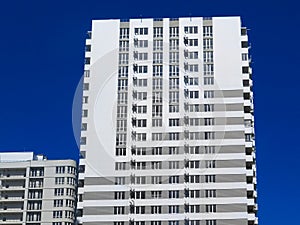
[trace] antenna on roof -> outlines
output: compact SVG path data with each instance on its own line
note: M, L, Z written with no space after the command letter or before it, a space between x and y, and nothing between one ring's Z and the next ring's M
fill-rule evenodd
M190 21L192 21L192 13L191 12L189 13Z
M141 24L142 22L142 18L143 20L142 15L142 14L140 14Z

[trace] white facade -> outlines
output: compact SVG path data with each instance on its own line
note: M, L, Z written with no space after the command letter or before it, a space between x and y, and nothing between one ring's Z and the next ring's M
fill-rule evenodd
M14 152L12 153L0 153L0 224L19 225L73 225L75 218L77 175L76 162L72 160L48 160L42 155L34 156L33 152Z
M78 198L78 223L86 225L106 224L121 225L226 225L248 225L257 224L256 181L252 81L246 28L241 27L240 17L217 17L211 18L193 17L174 19L132 19L128 21L112 20L94 20L86 44L81 142L81 151Z

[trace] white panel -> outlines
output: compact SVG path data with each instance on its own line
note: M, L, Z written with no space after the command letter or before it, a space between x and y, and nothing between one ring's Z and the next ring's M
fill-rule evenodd
M91 59L90 86L88 104L88 120L86 164L86 177L93 176L98 176L102 175L107 176L111 176L114 172L114 165L113 160L115 149L115 124L117 96L117 82L118 62L119 28L120 20L106 20L102 21L93 21L92 34Z
M242 70L241 65L242 61L241 56L241 26L240 17L213 17L213 31L214 53L214 60L215 78L217 84L221 90L228 90L241 89L243 88L242 81Z

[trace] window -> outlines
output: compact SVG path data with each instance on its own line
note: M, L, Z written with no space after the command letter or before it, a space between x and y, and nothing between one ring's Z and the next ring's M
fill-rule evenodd
M152 119L152 127L162 127L162 119Z
M163 63L163 53L161 52L157 52L153 53L153 63Z
M146 127L147 125L147 120L145 119L139 119L141 120L137 120L137 127Z
M179 87L179 78L170 78L169 81L169 89L178 89Z
M121 214L125 214L125 207L123 206L117 206L119 207L114 207L114 214L117 215Z
M215 125L215 119L213 118L204 118L204 125L207 126Z
M126 79L119 79L118 82L118 88L119 92L121 90L127 90L128 86L128 80Z
M242 53L242 61L248 61L248 53Z
M114 195L114 199L125 199L125 192L115 192Z
M169 105L169 111L170 113L174 113L179 112L179 105Z
M137 113L140 114L146 114L147 112L147 106L137 106Z
M189 132L188 134L190 135L188 136L190 140L200 140L200 132Z
M152 85L152 89L155 90L162 90L163 84L163 79L161 78L153 78Z
M127 106L117 106L117 117L120 118L126 118L127 116Z
M179 40L177 39L171 39L170 42L170 50L178 50L179 48Z
M171 155L175 154L173 155L178 154L179 154L179 147L169 147L169 154Z
M211 49L209 50L213 49L213 39L203 39L203 46L204 50L206 50Z
M177 65L170 65L169 68L169 76L179 76L179 66Z
M203 36L206 37L212 37L213 31L212 26L203 26Z
M169 183L172 184L179 183L179 176L170 176L169 179Z
M162 140L162 135L163 137L162 133L152 133L152 140L154 141L158 141Z
M162 210L161 206L151 206L151 214L161 214Z
M198 46L198 39L188 39L188 46Z
M125 177L115 177L115 185L124 185L125 183Z
M169 29L169 33L170 37L178 37L179 35L179 27L170 27Z
M169 55L169 62L172 63L178 63L179 61L179 53L177 52L170 52Z
M169 191L169 198L179 198L179 191Z
M209 63L209 62L213 62L213 52L211 51L207 51L203 53L203 58L204 62Z
M136 191L135 194L135 198L138 199L145 199L145 191Z
M162 105L155 105L153 106L152 107L152 116L155 117L161 117L162 115Z
M64 211L53 211L53 218L62 218L63 212Z
M153 66L153 76L162 76L163 70L163 66Z
M189 197L192 198L200 198L200 190L190 190Z
M63 200L54 200L53 205L55 207L63 207Z
M198 175L190 175L189 178L189 182L192 183L200 183L200 176Z
M137 100L146 100L147 98L147 92L137 92Z
M187 106L189 107L189 112L200 112L200 105L198 104L192 104Z
M120 52L124 51L128 51L129 49L129 41L120 41L119 44L119 50Z
M200 118L190 118L189 121L189 125L192 126L199 126L200 124Z
M154 27L153 30L153 37L155 38L159 37L163 37L163 27Z
M115 170L126 170L126 162L116 162L115 165Z
M213 112L214 110L214 105L212 104L204 104L204 111L207 112Z
M163 97L162 92L153 92L152 101L154 103L162 103L162 95Z
M117 120L116 127L117 127L117 131L126 131L127 129L127 121L125 120Z
M208 183L212 183L216 182L216 175L205 175L205 182Z
M213 75L214 73L214 65L212 64L204 64L204 75Z
M248 42L246 41L242 41L241 43L241 47L244 48L248 48Z
M199 98L199 91L189 91L189 96L192 100L193 99Z
M88 102L88 96L83 96L83 102L82 100L83 104L87 104Z
M192 52L188 52L188 58L191 59L198 59L198 52L196 51Z
M188 34L197 34L198 32L198 27L196 26L185 26L184 28L184 32Z
M84 63L86 65L90 65L91 61L91 58L90 57L86 57Z
M88 70L84 70L84 77L90 77L90 71Z
M204 150L205 154L214 154L215 152L215 146L204 146Z
M147 79L137 79L136 82L136 86L141 87L147 87Z
M154 40L153 43L153 50L163 50L163 41L161 40Z
M179 126L179 119L169 119L169 125L170 127L175 126Z
M138 71L136 72L141 73L147 73L148 71L148 67L146 66L138 66Z
M148 28L135 28L134 31L135 35L148 35Z
M129 54L127 53L123 53L119 54L119 64L128 64Z
M55 180L55 184L57 185L64 184L64 177L56 177Z
M179 161L169 161L169 169L179 169Z
M160 176L151 176L151 184L161 184L162 182L162 177Z
M129 38L129 28L121 28L120 31L120 39L125 39Z
M145 206L136 206L135 209L135 213L138 214L145 214Z
M135 184L145 184L146 182L146 177L144 176L138 176L136 177L135 178ZM136 193L137 195L137 192Z
M117 147L119 145L125 145L126 144L126 140L127 136L126 134L117 134L116 137L116 143Z
M64 195L64 189L62 188L55 188L54 191L54 195L56 196L60 196Z
M169 133L169 140L179 140L179 133L175 132L177 133Z
M202 78L205 79L203 81L204 85L213 85L214 83L214 78L212 77L206 77Z
M209 213L216 212L216 205L205 205L206 212Z
M162 147L155 147L153 148L152 149L152 155L162 155Z
M148 46L148 40L139 40L135 39L134 42L135 47L142 48L147 48Z
M136 136L136 141L146 141L146 133L137 133Z
M120 66L118 72L118 77L128 77L128 66Z
M146 148L136 148L136 154L139 155L146 155Z
M157 198L161 198L162 196L162 191L151 191L151 197L155 199Z
M128 93L127 93L122 92L118 93L118 98L117 103L120 104L127 104L128 98Z
M216 197L216 190L205 190L205 197L209 198L213 198Z
M199 71L199 67L198 64L192 64L188 65L188 71L191 72L198 72Z
M134 52L134 59L136 60L143 61L148 60L148 53L142 53Z
M206 224L204 225L217 225L216 220L206 220Z
M169 102L172 103L178 103L179 101L179 91L170 91L169 94Z
M65 167L63 166L57 166L56 169L56 173L59 174L65 173Z
M200 205L190 205L189 208L189 212L192 213L200 213Z
M204 139L206 140L210 140L215 139L215 132L204 132Z
M215 168L216 165L215 160L207 160L206 162L205 160L205 164L206 168Z
M214 91L204 91L204 98L214 98Z

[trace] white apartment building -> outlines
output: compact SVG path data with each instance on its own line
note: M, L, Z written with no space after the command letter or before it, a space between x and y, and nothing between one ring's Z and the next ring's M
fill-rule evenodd
M85 225L251 225L258 224L257 216L256 169L253 108L252 75L250 63L247 29L242 26L240 17L188 17L182 18L112 20L93 20L91 30L86 41L81 141L81 155L79 173L78 206L78 223Z
M35 156L32 152L9 152L5 153L0 153L0 225L73 225L75 220L76 197L77 175L76 162L72 160L47 160L44 156L40 155Z

